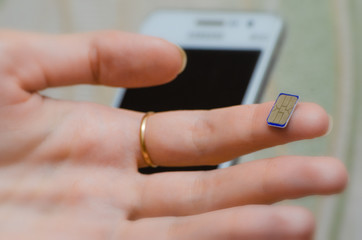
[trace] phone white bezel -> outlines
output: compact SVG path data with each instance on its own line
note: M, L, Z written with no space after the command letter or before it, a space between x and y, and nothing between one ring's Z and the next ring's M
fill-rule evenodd
M258 101L275 56L277 48L279 47L283 31L283 22L280 17L266 13L222 11L177 10L159 10L150 15L146 20L141 28L140 34L143 34L163 38L180 46L186 49L244 50L260 50L260 55L241 104L252 104ZM118 107L123 99L125 89L121 88L117 93L114 103L114 106ZM227 167L233 164L231 161L219 165L219 168Z

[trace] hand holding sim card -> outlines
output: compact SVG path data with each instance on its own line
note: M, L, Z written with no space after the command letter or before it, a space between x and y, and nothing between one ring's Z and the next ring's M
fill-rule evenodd
M118 32L105 32L59 36L11 32L3 31L1 40L0 71L2 75L0 91L0 239L53 239L55 235L60 239L85 239L96 240L106 238L127 240L166 239L206 240L235 239L313 239L315 221L308 211L299 207L275 205L278 201L320 194L327 195L342 191L348 181L346 167L337 159L320 156L280 156L255 160L222 169L206 171L204 167L215 166L252 152L299 140L310 139L322 136L328 131L328 115L322 107L312 103L301 103L287 131L275 131L264 124L272 103L240 105L241 100L235 99L237 106L226 106L210 109L196 110L194 106L175 111L143 111L116 109L93 103L65 101L41 96L39 91L52 87L87 83L114 86L144 87L167 82L184 68L185 56L178 47L158 38ZM267 122L276 127L285 127L299 97L280 93ZM161 167L198 167L198 171L174 171L145 175L139 170L148 166L155 170ZM216 85L216 90L227 100L232 96ZM155 98L137 98L144 106ZM241 92L239 88L229 87L238 96ZM218 98L211 98L205 98L207 103ZM172 101L166 98L165 107Z

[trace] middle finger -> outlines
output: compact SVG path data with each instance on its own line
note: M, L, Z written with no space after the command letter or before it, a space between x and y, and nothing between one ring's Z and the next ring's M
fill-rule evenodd
M318 105L311 103L301 103L297 105L295 112L287 128L283 129L276 129L267 125L266 120L273 103L263 103L265 104L245 105L213 110L209 111L178 111L174 112L158 113L148 118L145 139L149 155L156 165L165 166L184 166L207 165L214 165L257 150L293 141L318 137L326 133L328 129L329 121L328 116L324 110ZM145 163L139 153L138 160L138 167L144 167Z
M168 216L191 215L231 207L250 204L269 204L286 199L295 198L316 194L329 194L339 192L344 188L347 181L347 176L345 168L339 160L328 157L303 157L289 156L270 159L256 160L231 167L207 172L185 172L163 173L145 176L139 208L134 209L133 217Z

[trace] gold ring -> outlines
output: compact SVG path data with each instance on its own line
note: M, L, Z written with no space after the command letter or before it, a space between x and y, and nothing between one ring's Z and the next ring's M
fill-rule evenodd
M153 112L147 112L143 117L141 121L140 132L140 140L141 152L144 160L147 165L151 167L156 168L157 166L152 161L148 153L145 142L145 138L146 126L148 117L155 113Z

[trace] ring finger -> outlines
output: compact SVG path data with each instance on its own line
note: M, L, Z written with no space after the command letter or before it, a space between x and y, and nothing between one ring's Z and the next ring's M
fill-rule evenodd
M328 157L304 157L289 156L270 159L258 160L241 164L228 168L205 172L185 172L163 173L145 176L143 186L139 207L134 209L132 214L135 218L155 216L172 216L189 215L249 204L268 204L287 199L317 194L330 194L342 191L347 181L347 176L345 168L339 160Z

